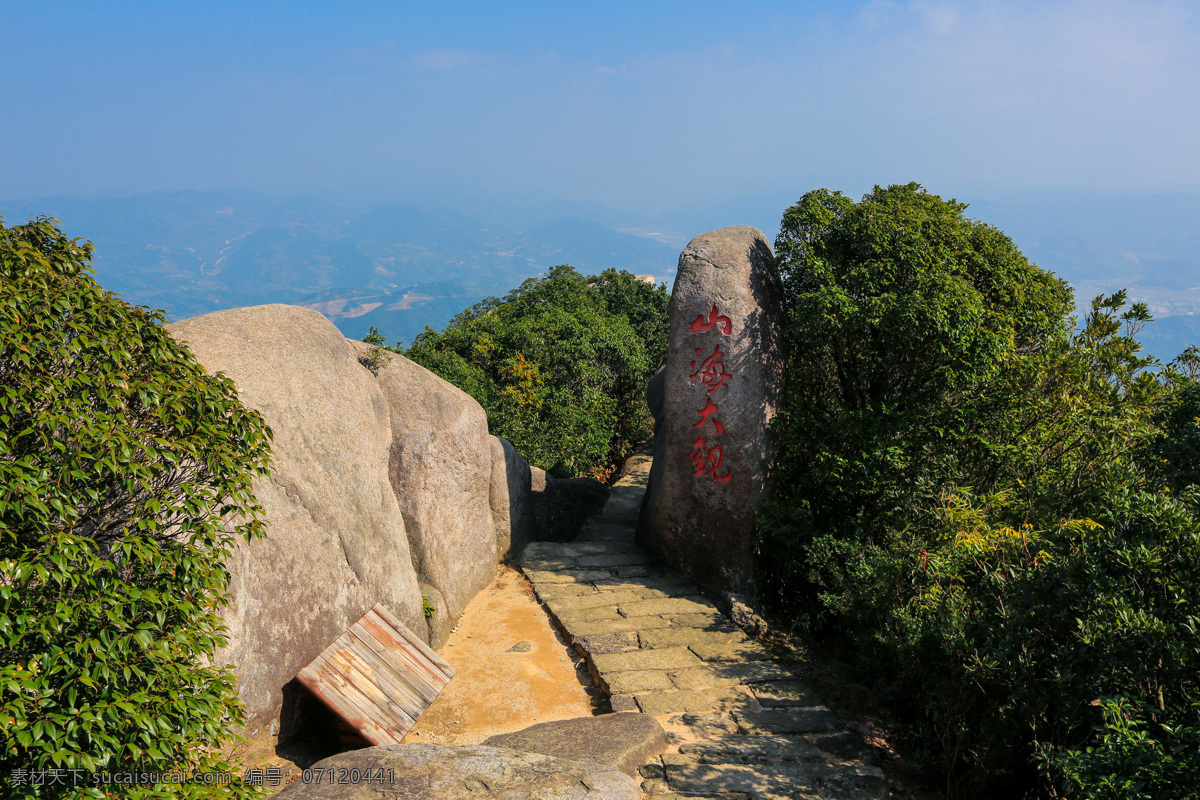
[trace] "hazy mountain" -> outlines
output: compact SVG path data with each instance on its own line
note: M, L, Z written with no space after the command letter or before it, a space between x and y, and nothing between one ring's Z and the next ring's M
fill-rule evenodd
M96 246L94 264L100 284L135 303L164 309L171 321L225 308L276 302L306 305L324 313L347 335L359 339L374 325L390 339L409 341L427 325L439 329L456 313L489 295L501 295L554 264L569 263L587 274L611 267L666 277L674 272L678 248L578 219L561 219L526 230L518 222L494 213L485 216L399 205L357 208L312 197L281 199L244 191L150 193L126 198L48 198L0 204L0 214L10 226L36 215L57 217L67 235L92 241Z
M550 266L567 262L587 274L613 267L672 281L679 251L696 233L729 224L753 224L773 240L783 210L803 192L781 193L718 203L699 203L640 216L585 203L551 204L521 209L488 204L424 208L409 204L360 207L313 197L279 198L247 191L154 193L123 198L49 198L0 204L0 216L11 226L35 214L58 217L66 234L94 241L99 283L136 303L164 308L173 320L219 309L270 302L298 303L321 310L347 335L358 339L373 325L389 339L409 342L425 325L440 328L457 312L490 294L500 296ZM1200 336L1200 193L1104 196L1079 192L1025 192L958 198L971 204L967 214L1004 230L1031 260L1071 282L1081 307L1097 295L1127 288L1132 299L1146 301L1157 319L1140 336L1150 353L1168 361Z

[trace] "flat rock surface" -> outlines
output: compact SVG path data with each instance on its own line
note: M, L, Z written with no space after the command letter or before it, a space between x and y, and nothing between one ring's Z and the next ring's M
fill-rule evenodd
M631 776L652 757L664 751L667 746L667 736L661 725L655 718L642 714L623 713L573 719L538 724L517 732L491 737L485 741L484 745L538 753L556 757L602 764L614 767Z
M472 745L403 744L366 748L333 756L317 763L308 774L326 776L334 782L295 782L275 796L289 800L478 800L485 798L519 800L641 800L637 781L613 767L502 748ZM355 783L348 779L356 774L360 779Z
M725 797L740 800L882 800L890 795L884 773L866 761L870 753L790 670L773 659L771 653L725 616L687 579L644 556L635 544L631 491L645 485L645 461L639 461L635 473L609 498L619 506L610 513L602 512L603 524L591 526L595 539L561 544L535 542L526 550L523 566L537 593L618 711L614 718L654 717L666 732L669 748L640 769L642 796L648 800ZM509 741L507 736L489 742Z

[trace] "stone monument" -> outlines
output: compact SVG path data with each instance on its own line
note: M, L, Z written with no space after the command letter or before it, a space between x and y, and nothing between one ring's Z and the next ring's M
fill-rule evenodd
M669 306L670 340L667 363L653 388L656 413L655 463L639 521L638 542L694 581L709 589L753 594L756 588L753 545L755 507L769 487L768 463L775 450L767 428L780 403L785 364L782 287L770 247L759 229L739 225L696 236L682 252Z

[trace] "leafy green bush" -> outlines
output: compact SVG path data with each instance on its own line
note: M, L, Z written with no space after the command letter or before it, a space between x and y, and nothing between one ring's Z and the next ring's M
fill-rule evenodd
M1036 352L1065 328L1064 315L1072 307L1069 287L1027 262L1008 238L992 227L964 218L965 204L942 200L911 184L874 190L859 202L825 190L810 192L785 213L775 247L787 299L789 350L788 388L776 427L783 444L774 497L763 509L763 528L776 570L776 588L805 609L814 623L857 612L844 604L847 591L857 595L863 580L888 565L864 563L863 542L883 544L904 527L912 502L936 503L938 482L954 474L963 455L985 447L975 423L981 413L1002 416L1005 409L980 408L1005 399L983 395L983 388L1017 355Z
M1094 800L1159 800L1163 798L1191 800L1200 795L1196 779L1199 772L1195 755L1200 749L1200 727L1158 725L1159 736L1155 740L1145 728L1163 713L1154 707L1141 705L1127 697L1099 698L1094 704L1102 707L1104 720L1096 729L1097 736L1089 746L1042 755L1045 766L1059 777L1061 787L1068 796L1090 798Z
M544 278L529 279L503 299L489 298L459 314L442 333L426 329L404 354L472 395L485 408L492 433L508 439L532 463L560 477L602 473L652 431L643 396L646 382L665 357L668 331L665 286L655 287L616 269L586 278L567 265L552 268Z
M222 772L228 769L212 752L243 720L231 670L209 666L216 647L225 643L219 616L229 576L223 563L236 538L262 535L261 510L250 491L251 476L268 474L270 432L260 415L241 406L231 380L207 375L191 354L166 334L161 313L129 305L97 286L90 274L91 245L65 238L49 219L0 230L0 722L0 783L9 797L105 796L103 787L71 787L94 772ZM251 792L237 778L227 785L144 785L117 790L126 798L243 796ZM27 785L28 776L53 770L66 784Z
M857 204L825 192L811 193L787 213L777 247L790 296L793 360L787 408L777 424L784 446L777 489L761 513L762 548L772 556L779 597L801 623L853 647L912 725L913 741L926 744L951 796L1196 797L1194 774L1200 774L1200 490L1195 488L1197 383L1180 369L1151 374L1155 361L1142 355L1135 335L1150 318L1144 305L1126 306L1124 293L1096 300L1082 327L1072 334L1067 287L1028 263L1002 234L961 217L962 205L942 202L912 186L878 189Z

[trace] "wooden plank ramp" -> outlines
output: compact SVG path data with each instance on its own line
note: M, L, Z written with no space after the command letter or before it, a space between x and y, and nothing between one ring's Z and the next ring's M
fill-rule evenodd
M369 743L376 745L400 743L408 731L455 674L455 670L381 605L377 604L298 673L299 681Z

